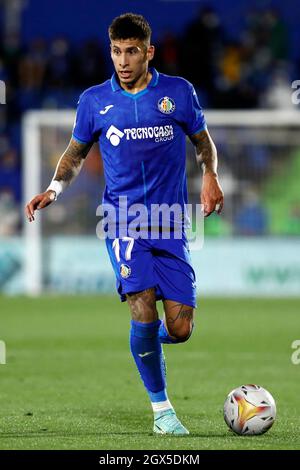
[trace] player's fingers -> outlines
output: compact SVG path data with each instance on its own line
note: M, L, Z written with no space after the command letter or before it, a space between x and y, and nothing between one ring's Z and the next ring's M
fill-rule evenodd
M32 218L34 215L34 213L38 204L39 200L39 199L40 198L36 197L32 199L27 206L28 210L29 213Z
M44 196L38 205L37 208L38 210L46 207L50 204L55 200L55 193L54 191L50 191L46 193L45 194Z
M25 208L25 213L28 218L29 218L33 215L29 205L28 203Z
M201 196L201 209L203 213L204 217L206 217L214 210L212 207L211 201L204 196L206 195L202 193Z
M213 212L215 208L215 204L214 203L210 201L211 202L206 202L204 205L204 216L207 217Z
M42 209L47 206L50 202L50 201L48 196L44 196L46 197L43 197L37 206L37 210Z
M223 208L223 200L221 200L220 202L219 200L219 204L218 202L215 207L215 211L219 214L222 212Z
M36 197L32 199L32 200L29 204L33 211L35 211L38 207L38 206L43 198L43 196L41 195L37 195Z
M200 197L201 201L202 211L204 213L204 217L208 217L215 209L216 201L216 199L208 195L204 192L202 192Z
M30 204L27 204L25 208L25 213L27 218L30 222L34 221L34 212L30 206Z
M26 206L25 211L27 217L30 222L34 220L34 213L41 200L41 195L38 195L32 199Z

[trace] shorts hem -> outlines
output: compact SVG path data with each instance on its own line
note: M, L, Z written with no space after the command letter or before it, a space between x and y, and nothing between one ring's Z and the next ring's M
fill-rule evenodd
M192 302L191 300L187 300L182 298L180 298L174 295L175 296L172 296L162 297L162 300L169 300L182 303L183 304L193 308L197 308L197 302Z
M124 291L121 292L123 293L119 293L120 299L123 303L124 302L128 299L126 299L126 294L132 294L143 291L147 289L154 288L155 290L157 285L150 284L152 285L147 285L142 287L138 287L138 288L132 290L132 289Z
M178 297L174 295L169 296L165 297L161 294L156 293L156 301L165 300L171 300L177 302L179 302L183 304L196 309L197 307L197 301L193 302L193 301ZM121 303L127 301L126 296L126 294L139 292L152 288L156 289L157 285L150 285L145 287L139 288L135 290L129 290L125 292L119 293Z

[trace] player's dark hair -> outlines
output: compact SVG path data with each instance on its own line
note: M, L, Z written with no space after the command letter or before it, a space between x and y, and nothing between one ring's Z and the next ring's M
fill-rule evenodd
M138 39L142 41L150 41L151 35L151 29L149 24L145 18L141 15L130 13L126 13L114 18L108 30L109 34L110 40L124 40L133 38Z

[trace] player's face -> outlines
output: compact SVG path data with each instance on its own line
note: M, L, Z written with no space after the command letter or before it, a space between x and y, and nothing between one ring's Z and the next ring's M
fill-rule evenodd
M124 40L111 41L111 55L117 75L121 84L126 88L132 86L147 75L148 65L149 61L153 58L154 52L154 46L148 45L142 41L137 39L128 39Z

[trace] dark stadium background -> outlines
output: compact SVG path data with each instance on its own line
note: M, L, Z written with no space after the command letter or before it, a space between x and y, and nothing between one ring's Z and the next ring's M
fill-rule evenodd
M173 0L136 1L62 0L0 0L0 80L6 85L6 104L0 104L0 343L0 449L216 449L299 449L299 355L295 341L300 339L300 195L299 190L300 162L299 103L292 100L292 82L300 79L300 10L298 0L275 1L225 0L221 1ZM156 52L154 64L160 72L183 76L194 83L200 101L209 117L209 126L220 156L220 178L225 194L225 207L221 218L215 214L205 221L205 242L202 250L193 254L199 289L197 328L188 344L167 350L170 396L192 433L191 438L159 441L151 436L151 417L142 386L138 381L128 349L128 311L114 293L114 279L103 244L95 237L96 211L104 184L101 160L96 145L91 151L79 180L48 210L38 216L41 221L41 246L28 243L28 225L24 217L24 178L25 156L21 132L26 118L32 111L57 112L76 108L78 97L85 88L109 78L113 71L110 61L107 29L113 17L127 11L144 14L151 24ZM278 408L278 419L271 431L259 439L240 439L228 433L222 417L222 405L227 393L243 383L260 383L274 395ZM48 185L58 159L69 140L71 129L41 127L41 191ZM187 146L190 201L198 202L201 178L193 159L193 148ZM28 281L27 276L36 260L37 249L41 255L41 281L38 287ZM266 110L264 125L244 125L245 118L255 111L258 121ZM230 125L233 111L240 112L240 125ZM216 125L212 110L224 124ZM278 125L283 116L289 116L286 124Z
M107 28L112 18L121 11L134 10L146 15L152 25L154 42L157 48L154 65L162 72L182 75L194 83L203 109L249 109L270 108L279 111L292 93L291 83L300 76L299 42L300 38L299 19L300 14L296 1L227 1L217 2L167 0L148 2L123 1L121 7L119 2L55 0L51 2L34 0L19 0L12 2L3 0L0 4L1 43L0 52L0 79L6 83L6 106L1 105L0 122L0 212L6 213L6 208L10 208L11 216L2 218L1 235L19 234L23 224L23 214L19 210L22 197L21 119L26 111L34 109L58 109L75 108L80 93L86 88L111 76L112 70L108 47ZM247 223L247 212L239 211L235 201L233 209L234 215L230 233L259 235L277 232L263 209L258 206L251 216L254 223ZM256 178L256 168L260 171L259 179L269 172L268 155L259 149L247 158L254 160L254 164L245 163L245 170ZM295 200L290 208L292 221L283 222L280 235L300 234L299 207ZM281 86L284 90L283 103L271 97ZM101 173L99 159L93 163ZM220 233L226 233L226 228Z

